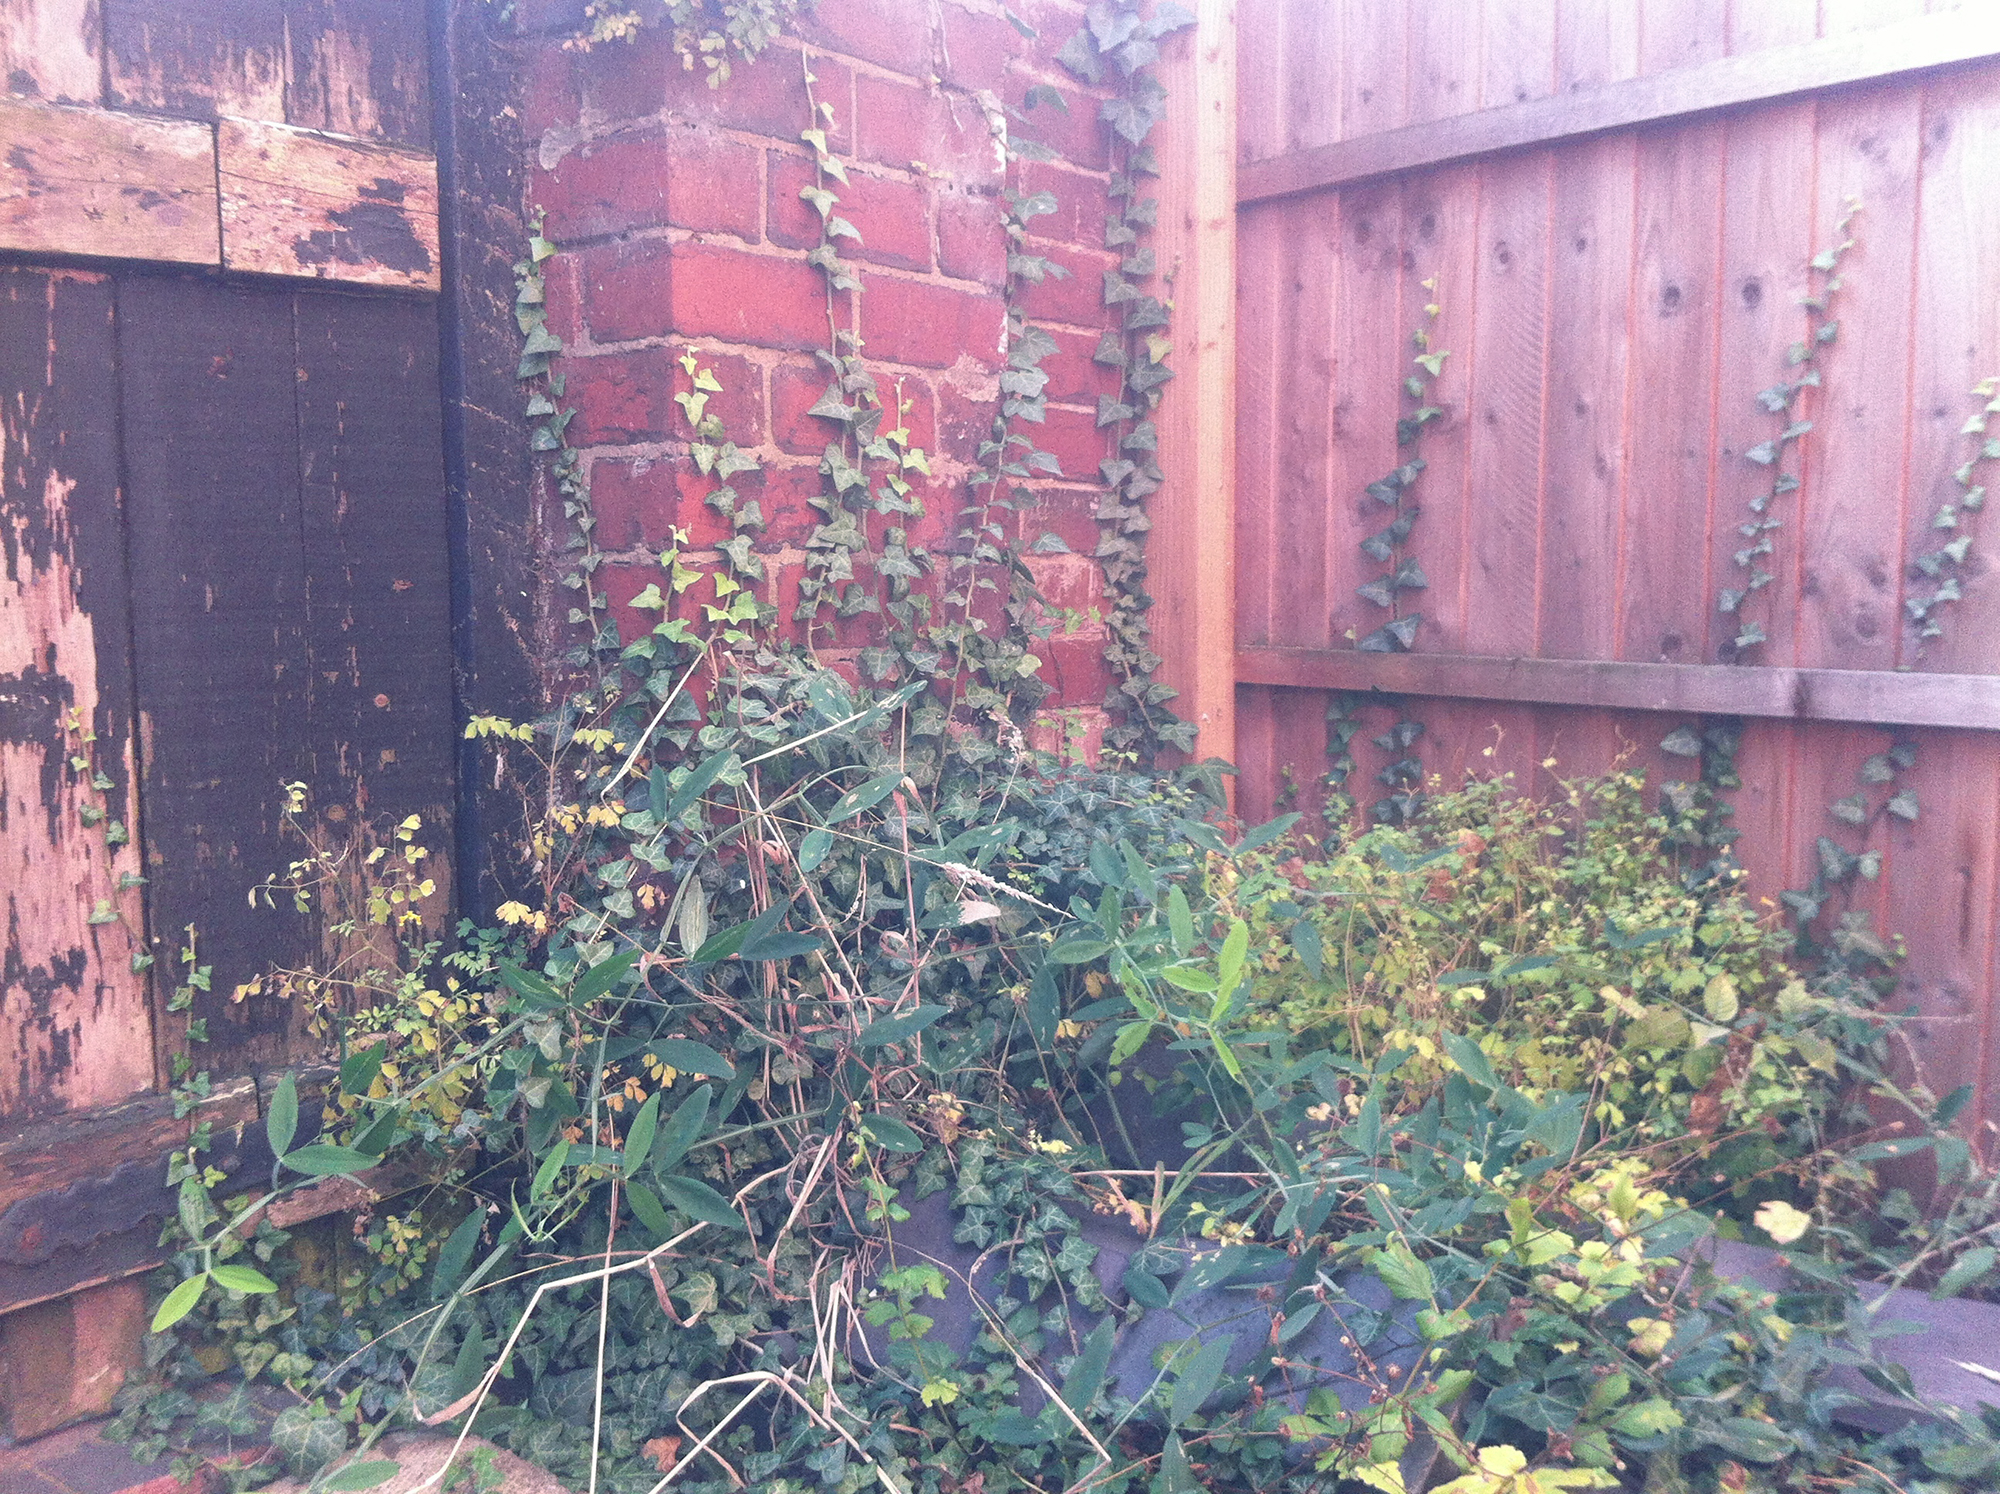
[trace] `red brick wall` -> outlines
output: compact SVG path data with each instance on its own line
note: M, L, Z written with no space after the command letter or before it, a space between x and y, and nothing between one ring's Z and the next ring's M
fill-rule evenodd
M1027 39L992 0L821 0L816 19L715 90L682 66L663 27L585 52L563 46L560 0L522 7L524 26L549 29L529 39L524 106L531 163L528 207L547 213L549 326L567 345L557 364L578 413L568 432L588 472L601 546L615 556L601 574L615 603L658 576L653 555L678 525L698 544L722 537L686 455L674 360L692 346L727 389L712 402L735 442L761 459L766 476L737 481L770 522L758 541L788 620L819 485L818 458L839 425L806 413L829 381L812 352L829 341L823 277L804 257L818 242L817 215L797 194L812 178L802 49L815 76L814 95L835 108L828 142L849 171L836 210L863 235L839 247L862 274L857 323L885 399L901 384L913 440L931 451L934 479L923 492L933 549L949 531L995 410L1004 314L1003 187L1054 192L1060 211L1034 219L1027 252L1048 255L1073 273L1031 289L1025 305L1062 348L1048 361L1050 408L1037 442L1058 457L1065 479L1043 484L1042 506L1023 520L1029 538L1051 529L1076 552L1034 558L1049 601L1087 619L1040 650L1054 705L1095 711L1106 690L1101 631L1087 616L1099 600L1094 475L1106 448L1094 427L1097 394L1117 391L1113 372L1090 361L1109 319L1101 302L1107 161L1094 98L1053 59L1080 22L1082 7L1055 0L1010 0L1040 34ZM996 97L1017 107L1036 84L1056 86L1071 106L1067 117L1043 104L1013 128L1059 149L1063 161L1003 167L990 122Z

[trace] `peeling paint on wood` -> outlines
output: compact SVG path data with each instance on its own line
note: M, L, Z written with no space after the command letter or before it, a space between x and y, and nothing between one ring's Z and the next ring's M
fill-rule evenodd
M434 158L369 143L255 121L227 119L218 132L225 266L232 269L436 290L439 284L436 166Z
M201 123L136 117L96 108L79 108L0 99L0 249L211 264L217 259L217 202L212 131Z
M425 8L408 0L286 0L291 70L285 118L290 124L426 149L433 143Z
M54 102L97 104L101 95L101 0L0 0L0 92Z
M284 9L272 0L104 0L110 104L203 118L227 114L256 119L284 120L288 57Z
M125 581L120 543L112 392L104 375L113 363L113 293L99 277L26 270L0 270L0 907L6 947L0 969L0 1118L117 1102L149 1087L155 1078L146 982L130 968L144 922L140 894L117 886L121 876L141 870L136 845L114 846L82 817L103 800L67 766L66 722L95 733L98 765L113 781L108 813L128 828L136 826ZM99 907L119 913L119 921L90 922Z

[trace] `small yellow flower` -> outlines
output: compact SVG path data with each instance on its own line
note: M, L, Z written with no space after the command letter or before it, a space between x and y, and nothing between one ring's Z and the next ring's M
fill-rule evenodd
M1031 1143L1035 1149L1047 1155L1056 1156L1066 1155L1072 1151L1071 1145L1062 1140L1053 1138L1045 1140L1038 1140Z
M500 905L495 911L495 917L502 923L516 925L531 921L534 912L524 904L518 901L509 901Z

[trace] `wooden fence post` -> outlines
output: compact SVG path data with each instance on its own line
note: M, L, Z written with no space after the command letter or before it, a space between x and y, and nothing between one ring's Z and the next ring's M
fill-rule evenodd
M1155 500L1149 547L1149 589L1157 601L1151 617L1164 680L1181 692L1173 707L1200 730L1194 758L1234 757L1234 500L1235 466L1236 0L1196 0L1197 26L1166 39L1158 69L1169 109L1157 135L1160 209L1155 243L1173 309L1171 364L1177 370L1158 411L1159 459L1167 480Z

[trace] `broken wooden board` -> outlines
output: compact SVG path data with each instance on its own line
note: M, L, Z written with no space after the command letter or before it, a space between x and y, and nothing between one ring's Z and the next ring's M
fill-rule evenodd
M31 252L214 265L218 256L218 213L212 128L199 122L146 118L100 109L51 105L10 98L0 100L0 248Z
M218 127L223 263L228 269L432 290L439 287L436 159L417 153L261 121L223 119Z
M100 0L0 0L0 92L51 102L98 104L102 89Z
M0 648L0 919L8 946L0 983L0 1121L113 1103L151 1087L155 1079L147 978L133 967L145 919L138 888L137 795L126 573L119 507L116 390L105 374L114 365L113 286L102 276L70 271L0 268Z

